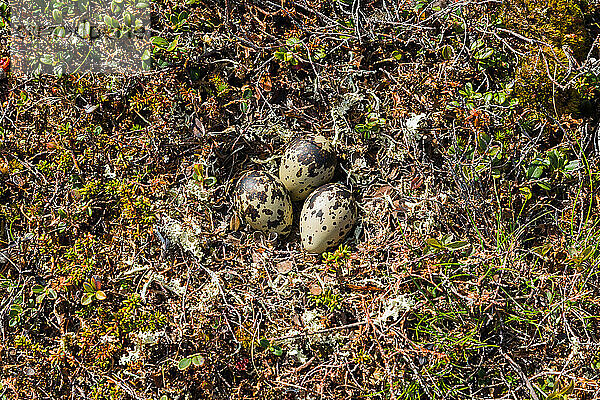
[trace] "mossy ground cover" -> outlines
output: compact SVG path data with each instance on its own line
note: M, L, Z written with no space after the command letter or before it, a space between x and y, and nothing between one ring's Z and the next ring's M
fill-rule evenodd
M593 5L572 1L405 2L375 1L227 1L193 0L186 2L151 2L155 69L132 75L75 75L17 78L10 74L0 85L0 399L457 399L592 399L600 397L600 293L598 120L598 12ZM252 233L232 212L232 189L237 177L249 169L276 171L285 142L303 132L319 132L332 140L340 159L335 179L350 185L360 206L359 222L344 247L318 258L301 250L297 226L287 238ZM5 56L10 30L6 25L2 31Z

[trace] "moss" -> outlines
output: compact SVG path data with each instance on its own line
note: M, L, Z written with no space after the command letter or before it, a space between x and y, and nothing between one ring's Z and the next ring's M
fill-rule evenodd
M516 48L526 55L521 58L516 71L515 94L522 105L529 106L539 105L559 115L569 113L577 112L582 100L575 87L561 87L555 83L562 85L572 72L569 68L569 58L573 56L578 62L585 58L592 41L584 23L584 13L587 9L586 1L564 0L510 0L505 3L504 11L507 28L519 35L532 40L526 41L519 38Z

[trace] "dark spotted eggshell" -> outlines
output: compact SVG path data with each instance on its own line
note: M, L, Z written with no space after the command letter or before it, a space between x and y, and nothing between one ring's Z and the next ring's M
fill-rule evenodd
M311 193L304 203L300 218L300 232L302 244L305 250L310 253L319 254L330 248L339 244L353 227L357 217L357 206L349 189L344 185L337 183L330 183L320 187Z
M281 161L279 172L279 177L281 181L285 186L290 194L291 201L297 201L304 200L314 189L330 181L334 175L336 163L336 157L334 149L330 142L325 137L318 135L310 135L297 138L288 144Z
M287 234L291 229L293 218L292 204L284 186L276 177L266 172L260 171L253 171L245 174L238 181L234 195L234 203L237 210L242 218L248 225L254 229L266 232L275 232L281 234Z

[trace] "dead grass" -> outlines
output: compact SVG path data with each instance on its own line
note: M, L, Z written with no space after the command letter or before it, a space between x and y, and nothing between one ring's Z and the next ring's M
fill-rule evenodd
M186 6L163 1L152 4L156 35L180 41L177 52L157 52L170 66L135 76L71 76L5 80L0 83L0 399L227 399L231 398L382 399L592 399L600 396L598 233L598 166L595 152L598 88L592 65L595 47L562 78L581 94L580 111L562 115L540 103L515 103L512 89L528 39L498 22L500 2L460 2L256 1L195 1ZM317 131L332 139L340 159L335 179L350 185L360 205L360 221L348 240L349 257L335 256L328 262L302 252L297 227L288 237L271 237L249 231L233 217L231 193L235 179L248 169L276 170L284 143L297 134ZM93 277L107 297L83 306L84 286ZM190 13L185 27L175 29L168 19L186 8ZM590 9L584 20L588 35L597 34L595 10Z

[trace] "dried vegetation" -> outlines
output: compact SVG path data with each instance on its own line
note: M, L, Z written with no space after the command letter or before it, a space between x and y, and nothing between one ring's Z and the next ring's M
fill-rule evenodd
M600 397L600 336L598 108L598 39L600 15L594 6L573 0L446 1L334 0L190 0L186 3L162 0L152 3L155 59L163 67L133 76L89 75L4 80L0 85L0 399L361 399L591 399ZM319 259L302 253L297 228L287 237L270 237L247 230L232 214L232 188L236 178L247 169L276 170L284 143L302 132L319 132L332 140L341 159L335 179L349 183L360 204L359 223L344 247Z

